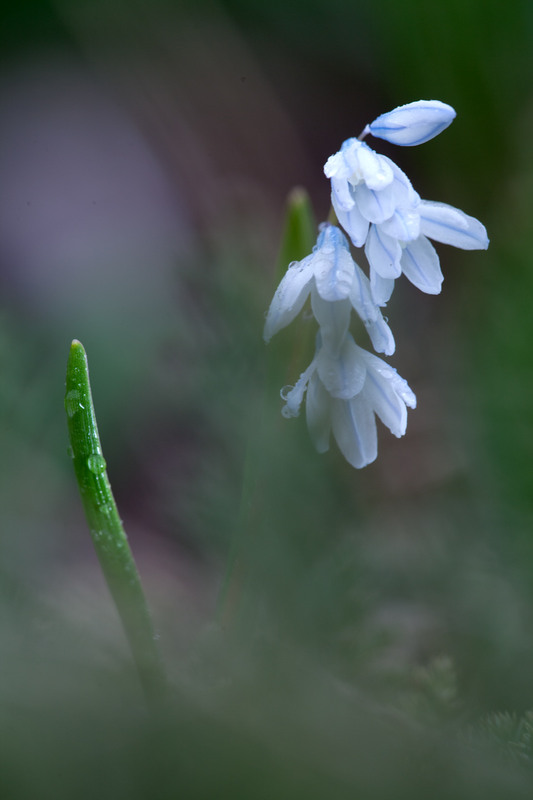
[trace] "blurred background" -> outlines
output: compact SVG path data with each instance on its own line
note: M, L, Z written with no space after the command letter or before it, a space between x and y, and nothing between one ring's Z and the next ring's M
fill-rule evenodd
M530 777L510 775L477 755L466 765L453 728L505 709L520 715L533 706L533 340L531 228L533 216L533 5L527 0L402 0L195 0L22 0L2 3L0 35L0 424L2 537L0 547L1 724L6 796L156 796L255 797L389 796L530 797ZM424 198L450 203L485 222L492 244L487 252L464 252L437 245L446 282L439 297L424 296L400 279L387 312L398 346L391 361L419 397L403 440L381 428L378 461L360 472L349 467L335 449L321 457L312 450L303 419L283 421L278 389L265 382L264 314L270 303L288 193L296 185L308 189L318 222L329 214L329 187L321 169L328 156L381 112L422 97L454 105L458 118L444 134L419 148L375 147L399 163ZM145 717L128 653L88 538L67 447L63 402L65 366L71 339L80 338L88 353L96 410L111 483L142 575L178 699L158 723ZM249 441L258 457L258 486L249 520L247 612L232 641L211 626L231 535L236 526ZM415 728L429 719L453 727L451 752L433 742L427 774L416 769L421 751ZM307 363L290 363L284 382L294 382Z

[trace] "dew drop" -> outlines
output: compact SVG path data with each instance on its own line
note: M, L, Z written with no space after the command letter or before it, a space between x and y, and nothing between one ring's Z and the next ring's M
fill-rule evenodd
M72 460L74 457L74 453L73 449L71 445L68 445L67 450L68 457L69 456Z
M102 455L98 454L94 454L88 457L87 465L90 471L97 475L102 474L106 469L106 464L105 460Z
M72 418L78 411L81 405L79 401L80 399L80 393L76 390L72 390L67 393L65 400L65 408L69 417Z
M289 394L293 389L295 387L291 385L286 385L281 388L280 392L280 396L282 400L286 401Z

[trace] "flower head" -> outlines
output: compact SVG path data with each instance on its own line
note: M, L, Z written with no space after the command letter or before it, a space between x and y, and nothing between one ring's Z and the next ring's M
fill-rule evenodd
M373 302L379 306L385 305L392 294L395 279L403 273L419 290L432 294L440 293L443 278L437 253L428 238L464 249L486 249L489 242L485 227L476 219L449 205L421 200L405 173L389 158L379 155L358 139L348 139L343 144L340 151L329 158L323 170L331 181L331 199L338 220L356 247L364 246L370 269L370 280ZM391 115L402 112L399 119L413 119L413 128L422 126L422 121L435 117L434 121L447 119L454 110L444 104L433 106L428 100L394 110Z
M339 228L327 223L322 223L313 253L298 262L292 262L280 283L268 310L264 330L264 339L268 342L275 333L290 324L302 309L307 299L311 295L313 313L321 326L323 338L331 340L330 345L333 349L332 337L337 341L341 341L348 327L351 309L355 310L365 325L376 350L391 355L395 348L393 335L373 299L369 280L352 258L347 240Z
M449 205L423 200L408 212L404 208L397 214L412 215L411 231L419 233L413 237L406 224L404 233L396 222L390 220L382 224L371 225L365 246L365 254L369 263L373 299L380 307L388 301L393 290L395 280L402 272L412 284L425 293L434 294L440 293L443 280L438 254L429 239L467 250L487 249L489 241L485 227L480 221Z
M396 371L382 360L357 346L352 337L348 334L337 357L332 357L331 353L319 343L313 360L294 387L286 387L281 391L285 404L282 414L287 417L297 416L305 395L307 424L316 449L321 452L328 450L332 433L344 456L353 467L360 468L374 461L377 455L377 443L376 414L397 438L405 434L407 422L407 407L416 408L416 397L405 380L400 377Z
M353 138L345 141L340 151L329 158L324 167L324 173L331 181L332 203L340 224L348 234L355 247L363 246L367 238L369 225L382 223L395 218L399 209L410 209L417 206L420 201L419 195L415 192L408 178L396 164L388 158L377 154L365 143Z
M359 139L349 138L324 166L324 172L331 182L331 200L339 223L355 247L364 247L369 267L368 279L351 255L349 243L339 227L324 222L312 253L300 261L291 263L275 294L267 314L264 335L266 341L294 319L310 296L312 311L319 327L314 358L294 386L286 386L281 393L285 403L282 412L285 417L297 416L305 397L308 428L319 453L328 450L332 434L345 458L357 469L371 463L377 456L376 415L398 437L406 433L407 407L415 408L417 399L406 382L387 363L358 346L349 331L352 310L363 320L375 350L390 355L395 351L394 337L379 308L389 301L396 279L403 273L418 289L431 294L440 293L443 277L433 240L467 250L488 248L486 228L476 219L447 204L422 200L405 174L392 160L377 153L362 140L368 133L398 145L411 146L428 141L447 127L456 116L453 107L434 100L410 103L383 114L367 125Z

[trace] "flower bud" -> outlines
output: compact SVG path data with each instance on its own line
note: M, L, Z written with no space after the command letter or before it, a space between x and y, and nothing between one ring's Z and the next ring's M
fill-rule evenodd
M456 112L451 106L436 100L421 100L398 107L376 118L368 127L372 135L398 145L407 146L412 146L424 143L436 136L450 124L456 116Z

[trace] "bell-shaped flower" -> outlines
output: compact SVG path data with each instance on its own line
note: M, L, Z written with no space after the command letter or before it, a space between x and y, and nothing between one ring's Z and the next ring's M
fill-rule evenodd
M362 247L366 240L370 224L382 224L394 217L398 209L416 207L420 200L407 177L399 167L390 159L374 152L367 144L356 139L349 139L343 143L340 151L329 158L324 167L324 172L331 181L331 194L332 204L339 222L349 236L355 247Z
M447 204L422 200L416 207L406 212L401 208L397 213L397 219L380 225L371 225L365 246L365 253L370 266L370 281L373 299L376 304L382 306L388 301L393 290L395 280L402 272L418 288L425 293L440 294L443 278L438 255L428 238L463 249L487 249L489 241L485 227L478 220ZM403 214L405 224L400 224L399 219ZM406 219L409 214L412 218Z
M451 124L456 115L455 110L449 105L437 100L424 101L420 100L403 105L377 117L364 131L394 144L405 146L412 146L424 143L436 136Z
M314 359L294 387L286 387L281 391L285 404L282 414L287 417L297 416L306 392L306 414L309 431L318 452L325 452L329 447L330 438L332 433L343 455L352 466L360 468L374 461L377 455L377 434L375 416L379 417L395 436L400 437L405 433L407 422L407 407L416 408L416 398L406 381L399 376L397 371L380 359L357 346L350 334L347 334L338 354L334 356L319 341Z
M333 353L343 340L349 325L351 309L355 310L365 325L376 351L391 355L395 348L393 336L379 309L373 299L369 281L352 257L347 239L338 227L324 222L320 227L320 232L313 253L298 262L293 262L282 279L267 313L263 339L268 342L272 336L291 322L301 310L310 294L313 313L320 325L322 339Z

